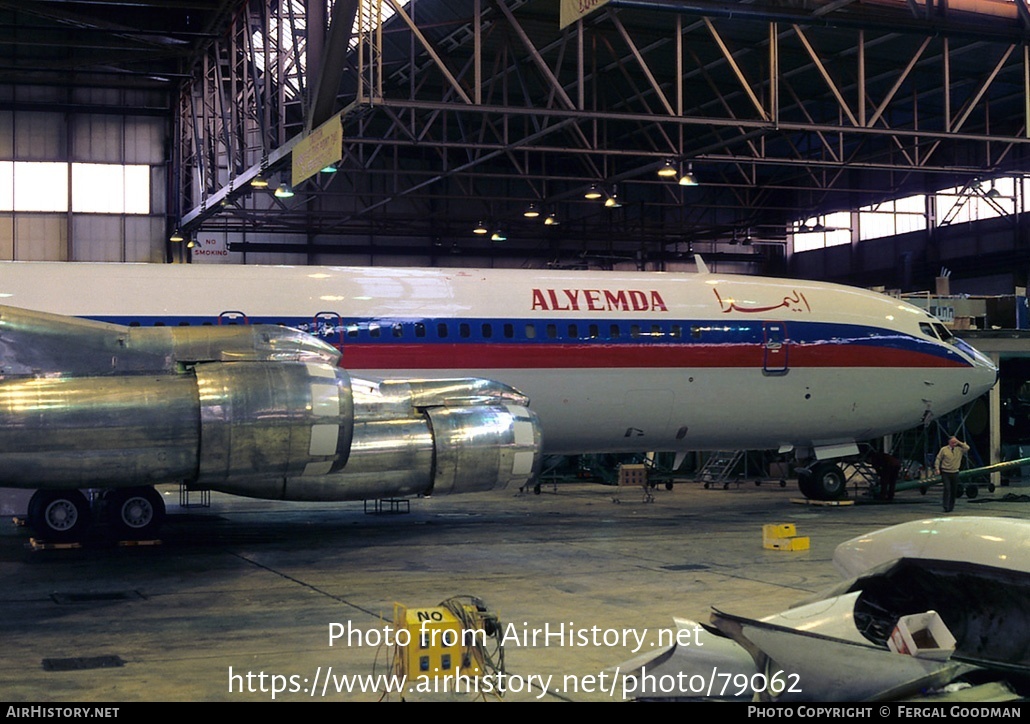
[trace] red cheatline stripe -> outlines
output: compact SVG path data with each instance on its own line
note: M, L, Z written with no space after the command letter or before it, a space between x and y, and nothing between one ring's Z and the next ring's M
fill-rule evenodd
M358 369L415 369L656 368L724 368L783 367L783 351L771 353L766 362L766 349L760 345L653 345L641 346L592 344L588 345L492 344L461 343L451 344L344 344L341 367ZM863 345L791 345L786 353L786 365L792 368L859 368L876 367L899 368L959 368L969 366L956 355L953 359L913 351Z

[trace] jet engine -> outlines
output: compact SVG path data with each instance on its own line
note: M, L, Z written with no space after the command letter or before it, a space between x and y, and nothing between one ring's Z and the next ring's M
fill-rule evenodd
M103 489L109 518L123 536L151 536L163 513L163 502L149 486L170 481L244 496L287 500L334 501L485 490L513 483L524 485L539 472L541 429L525 397L510 387L485 379L357 380L338 367L339 351L296 330L270 326L166 328L132 328L0 307L0 487L38 488L29 507L29 522L39 535L51 539L78 539L90 522L91 509L79 489Z

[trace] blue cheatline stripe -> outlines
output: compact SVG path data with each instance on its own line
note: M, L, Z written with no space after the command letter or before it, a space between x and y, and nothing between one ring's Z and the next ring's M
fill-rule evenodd
M565 319L557 320L534 318L498 319L470 318L388 318L364 319L331 315L324 317L247 317L246 324L280 324L308 332L345 348L349 344L372 345L506 345L543 345L557 349L563 345L616 347L744 345L765 344L766 328L762 321L689 320ZM786 329L786 339L792 348L819 345L848 346L861 351L891 350L935 357L953 364L967 364L966 360L940 341L904 334L890 329L859 325L787 320L772 322ZM99 320L125 325L151 326L218 325L218 318L193 316L133 317L120 315L93 317Z

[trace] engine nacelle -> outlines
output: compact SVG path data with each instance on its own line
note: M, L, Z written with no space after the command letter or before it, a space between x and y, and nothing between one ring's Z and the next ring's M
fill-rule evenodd
M538 474L542 441L538 417L525 406L529 400L512 388L489 380L474 378L423 380L371 380L351 379L354 412L352 441L347 462L342 469L324 475L313 469L300 476L243 478L215 487L225 492L261 498L314 501L360 500L396 496L469 492L527 483Z
M338 366L339 351L296 330L266 325L235 327L134 328L0 306L0 487L41 488L132 488L172 482L255 497L298 500L354 500L416 494L464 492L533 480L540 464L541 435L536 415L527 408L528 400L513 388L486 379L354 380Z
M192 372L176 375L127 375L75 378L23 378L0 383L0 486L34 488L125 487L185 480L202 485L216 485L230 479L253 476L278 477L319 471L324 474L343 468L350 448L353 412L348 374L341 369L319 362L235 362L198 365Z
M357 500L409 495L475 492L513 485L525 485L539 473L541 442L540 428L536 415L526 407L513 405L478 405L474 406L429 408L421 416L376 420L357 420L349 460L340 472L323 476L302 476L283 479L271 485L268 481L247 481L221 490L247 496L292 500Z
M182 374L67 378L21 378L0 383L0 486L28 488L115 488L185 481L191 486L253 497L294 500L356 500L394 496L466 492L528 482L536 476L540 462L541 434L536 415L525 406L525 398L505 386L479 379L375 382L358 381L356 392L346 371L322 362L246 362L203 363Z

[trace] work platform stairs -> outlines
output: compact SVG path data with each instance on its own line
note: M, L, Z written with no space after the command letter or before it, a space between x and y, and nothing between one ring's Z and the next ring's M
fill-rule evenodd
M706 489L720 485L726 489L732 480L735 471L739 463L745 454L744 450L731 450L727 451L713 451L698 471L694 481L702 483Z

